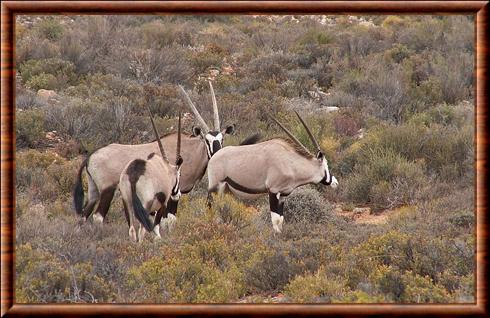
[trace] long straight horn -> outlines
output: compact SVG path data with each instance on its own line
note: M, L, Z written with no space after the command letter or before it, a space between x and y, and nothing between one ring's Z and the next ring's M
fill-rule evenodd
M294 111L297 116L305 128L311 140L317 149L317 151L321 152L321 149L318 143L310 130L306 124L298 113L297 111Z
M157 129L153 119L152 113L150 108L147 104L147 108L150 118L153 129L156 136L156 138L162 158L166 161L168 161L162 144L160 138L160 136Z
M268 115L275 123L279 125L279 126L289 137L292 140L299 146L304 149L305 152L306 150L306 153L310 153L311 154L309 150L290 132L275 118L272 115L268 114Z
M185 98L195 117L199 122L203 129L207 130L206 131L207 133L210 129L209 128L199 113L197 109L191 100L189 96L182 86L180 85L178 85L182 92Z
M214 127L216 131L219 131L220 129L220 121L218 111L217 103L213 87L211 81L208 81L209 83L212 100L213 107L214 123Z
M175 164L179 166L182 162L181 151L181 112L179 112L178 123L178 134L176 152L176 160Z

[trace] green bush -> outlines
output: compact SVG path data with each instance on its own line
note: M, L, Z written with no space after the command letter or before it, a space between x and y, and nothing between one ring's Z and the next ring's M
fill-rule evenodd
M53 90L57 88L58 87L58 83L56 78L54 75L50 74L40 73L42 74L35 75L30 78L26 83L27 87L34 90L44 89Z
M36 90L41 88L50 89L62 89L75 82L77 77L73 63L57 58L48 58L50 59L29 60L23 63L19 67L19 72L24 82L31 88Z
M302 188L297 189L290 195L286 198L284 210L284 214L285 222L297 222L318 223L331 218L332 208L330 204L322 198L320 193L316 190L302 187Z
M39 302L43 303L58 302L109 302L114 299L115 295L112 290L112 286L101 278L93 274L91 265L86 263L80 263L73 265L67 264L56 257L47 252L34 251L31 245L28 243L18 247L16 255L16 262L17 280L16 289L17 301L21 303Z
M289 297L294 302L305 303L324 302L328 303L333 302L337 299L342 297L343 294L348 290L340 278L330 278L320 269L314 274L302 276L296 276L285 288L285 295Z
M46 18L36 25L36 30L40 37L43 37L49 40L54 41L58 40L62 36L64 29L57 19L53 18L49 17L51 18Z
M357 165L352 175L345 180L345 191L348 199L358 203L371 203L376 209L391 208L411 203L416 199L419 189L423 188L428 182L427 178L424 174L424 167L422 163L410 162L392 151L386 149L386 152L374 151L367 157L367 161L362 163L362 165Z
M39 109L28 109L30 110L19 111L16 115L16 143L17 147L21 148L28 147L32 147L42 140L45 134L44 125L45 116L43 110Z

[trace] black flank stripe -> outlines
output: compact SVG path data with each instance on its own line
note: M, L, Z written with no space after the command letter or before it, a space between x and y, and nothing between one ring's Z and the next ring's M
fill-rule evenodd
M237 183L228 177L226 177L224 181L230 186L235 189L242 192L250 194L262 194L268 192L265 190L251 189L243 186Z

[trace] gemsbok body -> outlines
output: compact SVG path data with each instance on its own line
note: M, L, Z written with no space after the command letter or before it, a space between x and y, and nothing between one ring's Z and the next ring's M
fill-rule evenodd
M291 139L276 138L255 144L242 146L229 146L224 148L211 159L208 165L208 200L212 199L211 194L217 192L221 193L227 188L238 197L252 199L264 194L269 194L269 199L272 225L275 232L280 233L282 230L284 219L283 215L285 198L297 188L306 184L316 184L321 183L335 188L339 185L337 179L331 175L325 156L311 132L300 116L296 113L316 148L316 155L311 154L309 150L280 123L276 119L272 118L287 134Z
M154 153L150 154L146 160L140 159L136 159L128 163L120 175L119 187L129 228L129 237L135 241L142 241L145 231L154 232L157 238L161 238L159 229L161 219L168 213L176 214L177 203L181 195L179 183L180 183L180 169L183 161L180 155L181 140L180 136L181 128L181 116L179 115L175 164L171 164L168 159L164 149L162 143L158 141L159 148L161 156L158 156ZM140 222L139 234L136 236L135 223L134 217ZM151 114L150 111L150 117L152 125L156 135L159 136ZM150 220L151 211L157 211L154 222Z
M92 213L97 204L94 220L102 223L106 216L118 184L121 173L128 163L136 159L146 160L150 154L155 153L159 156L158 151L158 141L136 145L111 144L96 151L84 160L79 170L74 192L74 204L76 212L86 220ZM181 169L181 178L180 182L181 192L185 194L191 191L197 182L201 180L206 170L209 159L223 147L224 135L233 133L235 126L229 126L221 130L216 100L211 82L209 82L213 106L214 120L214 129L210 129L199 113L182 86L178 86L200 125L192 128L193 132L191 136L182 136L181 153L184 163ZM162 137L160 140L169 157L175 157L175 153L172 146L176 144L177 134L172 133ZM82 184L82 174L85 169L87 173L88 185L88 200L84 207L84 192Z

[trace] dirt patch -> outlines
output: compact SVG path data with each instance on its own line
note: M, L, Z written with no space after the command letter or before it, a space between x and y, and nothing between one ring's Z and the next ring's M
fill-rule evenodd
M397 209L393 210L385 210L374 214L369 207L357 207L352 210L353 211L343 210L340 205L336 205L334 209L334 213L356 223L363 224L375 224L377 225L382 224L386 224L388 219L390 215L397 213Z

